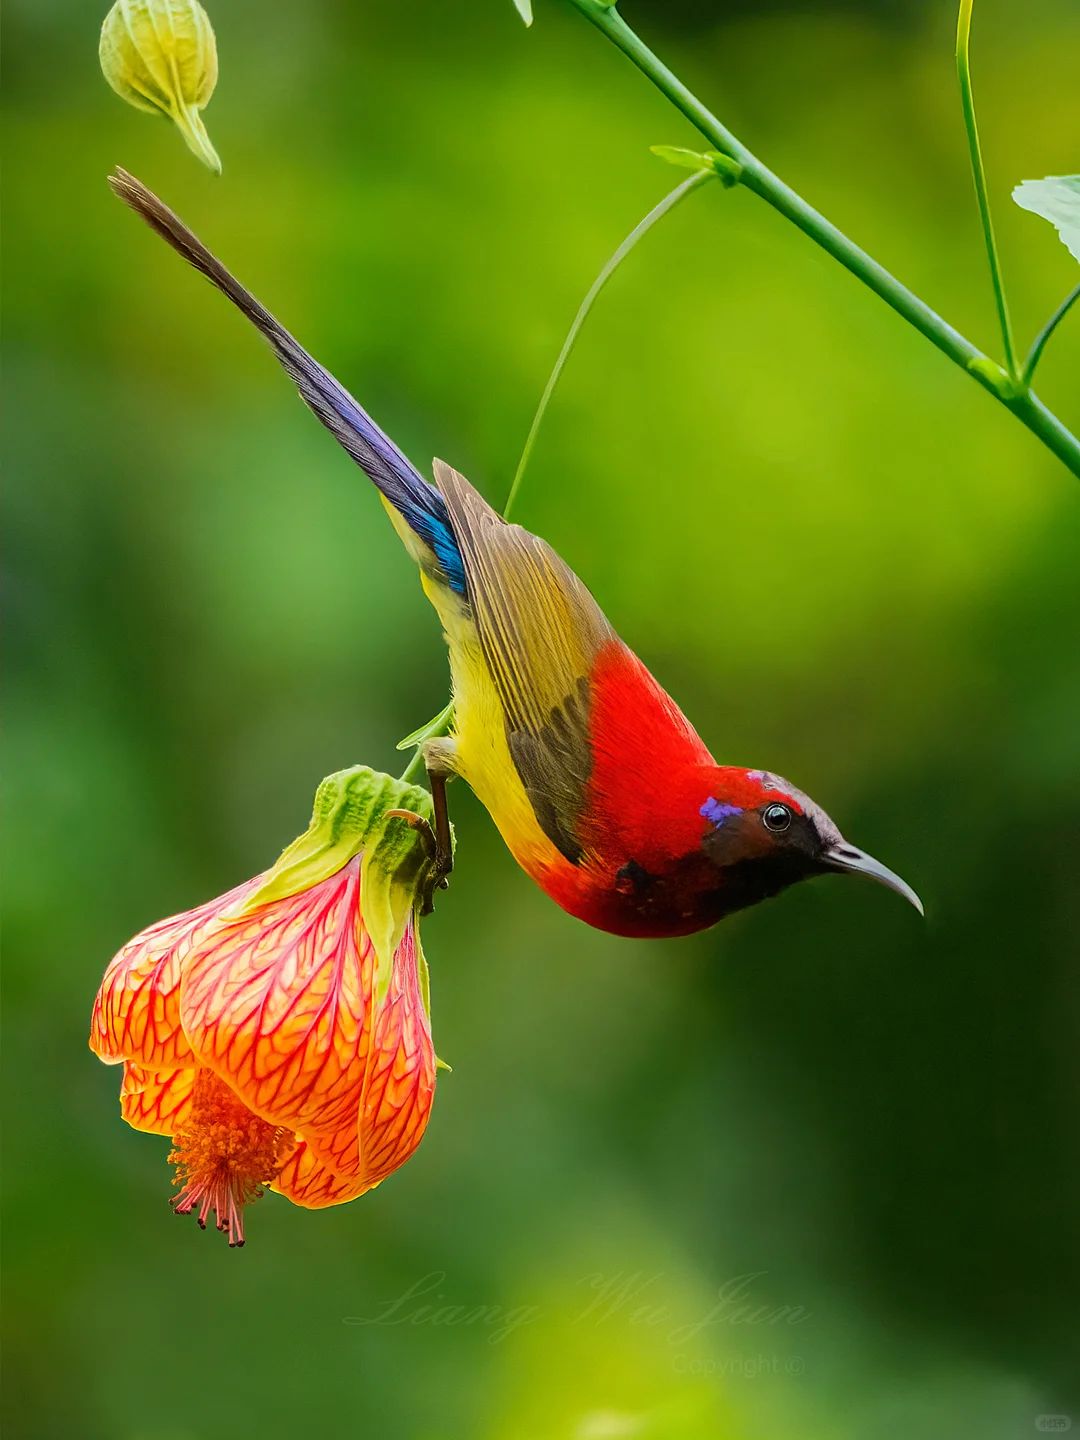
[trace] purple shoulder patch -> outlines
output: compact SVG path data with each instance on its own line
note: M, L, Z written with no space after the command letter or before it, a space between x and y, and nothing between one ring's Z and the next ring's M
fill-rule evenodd
M743 814L742 808L724 803L710 797L701 808L699 813L704 818L708 819L714 826L718 827L731 817Z

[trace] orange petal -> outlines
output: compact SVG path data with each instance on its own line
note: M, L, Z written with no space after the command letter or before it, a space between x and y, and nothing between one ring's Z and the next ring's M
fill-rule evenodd
M388 990L374 1023L375 1029L368 1051L359 1108L331 1134L307 1137L318 1160L343 1183L357 1181L356 1195L374 1187L407 1160L418 1145L428 1121L433 1099L436 1065L417 969L418 941L411 919L397 950Z
M197 1071L193 1068L152 1071L135 1062L125 1063L120 1097L122 1117L135 1129L158 1134L171 1135L186 1122L190 1109L192 1089Z
M418 940L411 920L396 951L390 986L375 1023L368 1074L360 1113L360 1168L368 1188L377 1184L410 1158L424 1134L433 1101L436 1065L427 1013L422 998L417 965Z
M368 1014L374 951L359 916L360 860L358 856L332 876L301 893L265 905L216 929L186 960L180 1008L183 1027L200 1062L217 1072L258 1116L291 1130L326 1135L356 1119L363 1083L369 1031Z
M324 1154L315 1141L301 1140L270 1188L284 1196L294 1203L307 1208L322 1208L350 1201L371 1187L361 1176L342 1177L326 1164Z
M194 1062L194 1056L180 1025L179 988L184 964L192 948L217 922L222 913L245 896L262 880L260 876L193 910L162 920L139 933L121 949L108 966L94 1004L89 1045L107 1064L129 1059L141 1061L149 1067L162 1069Z

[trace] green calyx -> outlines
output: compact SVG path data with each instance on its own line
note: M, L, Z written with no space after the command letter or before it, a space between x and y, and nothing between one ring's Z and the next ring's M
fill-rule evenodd
M294 895L331 877L358 854L362 856L360 904L364 927L370 936L377 955L375 994L382 1000L389 984L395 953L430 872L430 855L424 834L402 818L386 814L392 810L405 810L431 824L433 806L428 791L362 765L327 776L317 789L309 828L286 848L239 913L250 914L269 903Z

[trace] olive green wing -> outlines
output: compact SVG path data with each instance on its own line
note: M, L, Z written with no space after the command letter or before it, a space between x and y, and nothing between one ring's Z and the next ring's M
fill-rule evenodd
M589 739L590 678L597 652L617 637L585 586L543 540L503 520L461 474L437 459L433 469L464 564L468 598L490 672L504 708L507 738L511 755L543 830L566 858L575 863L583 853L576 826L593 763Z

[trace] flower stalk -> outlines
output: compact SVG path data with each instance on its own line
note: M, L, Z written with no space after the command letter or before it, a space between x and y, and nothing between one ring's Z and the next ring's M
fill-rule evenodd
M1023 367L1022 382L1025 388L1029 388L1035 370L1041 358L1044 349L1051 336L1077 300L1080 299L1080 284L1078 284L1065 298L1049 318L1035 338Z
M972 173L987 253L1004 350L1007 374L1016 382L1019 378L1013 334L994 231L975 110L970 71L970 34L973 0L960 0L956 49L956 61L965 129L967 135Z
M712 166L697 170L660 201L633 230L611 256L588 291L572 323L538 404L502 514L504 519L509 519L538 432L549 402L581 329L597 297L620 264L652 226L677 206L684 197L716 175L717 171Z

